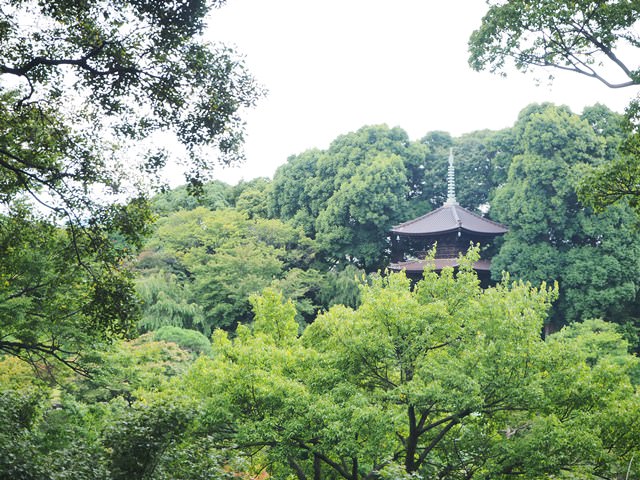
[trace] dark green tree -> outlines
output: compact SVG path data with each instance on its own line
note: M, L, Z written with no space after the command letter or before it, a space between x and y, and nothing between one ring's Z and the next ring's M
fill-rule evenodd
M503 166L494 167L494 159L504 156L499 136L489 131L476 132L453 139L447 132L431 131L418 141L410 141L404 130L382 126L368 126L337 138L326 151L310 150L292 158L276 172L269 191L271 201L269 214L303 227L306 233L319 241L325 260L335 268L341 268L350 263L369 272L375 271L387 263L389 250L387 233L393 225L424 214L442 205L446 199L448 158L450 149L454 150L459 201L465 207L482 213L488 202L490 193Z
M172 132L188 153L191 183L197 186L212 161L227 163L239 158L243 129L238 110L253 103L261 92L231 49L205 43L201 35L207 13L223 1L155 2L90 0L81 2L58 0L46 1L0 1L0 197L3 224L0 256L2 264L0 351L39 361L54 357L71 363L83 343L99 341L129 332L137 311L126 263L146 232L150 217L145 191L137 188L136 175L151 178L166 164L167 155L160 151L147 152L138 161L127 147L140 144L158 132ZM220 155L212 155L206 147L215 147Z
M285 220L290 220L304 228L307 234L315 236L317 229L316 220L327 207L329 201L356 173L361 166L371 164L381 155L399 157L402 162L406 190L403 194L406 200L420 199L423 192L424 163L427 150L425 145L410 141L406 133L398 127L392 128L384 126L365 126L355 132L339 136L326 151L310 150L290 158L286 164L279 168L274 177L271 195L272 215Z
M236 208L245 212L252 218L256 217L269 218L270 214L270 200L271 182L269 179L261 177L248 181L240 181L231 191L232 203Z
M640 240L632 211L625 204L612 207L598 214L578 200L576 190L585 171L606 161L611 151L608 147L614 140L605 133L594 130L593 124L571 113L567 108L548 105L532 105L523 110L513 130L518 148L512 157L506 182L496 189L491 201L491 211L495 218L511 228L505 237L503 246L493 260L493 274L496 279L505 271L534 283L556 280L560 283L560 297L551 320L557 324L599 316L620 323L635 319L638 267L635 260L640 252Z
M634 87L640 84L640 70L635 53L640 45L640 37L635 27L640 8L637 1L592 1L544 0L533 3L526 0L510 0L505 2L489 1L489 9L480 26L469 39L470 65L476 70L486 69L504 74L511 64L524 72L539 68L567 71L593 78L612 88ZM637 97L630 102L623 125L625 132L619 156L609 156L609 162L600 164L583 177L579 192L584 202L600 210L622 199L628 199L636 212L640 211L638 180L640 176L640 134L637 121L640 116L640 104ZM590 119L595 119L595 111L585 113Z
M327 258L338 264L351 263L371 272L383 267L387 233L390 226L403 220L403 214L406 210L408 189L404 165L398 156L387 157L381 154L366 164L359 166L352 177L342 183L339 188L327 202L326 207L319 215L316 222L317 239Z
M272 216L290 222L294 225L302 227L307 235L311 236L315 235L315 220L326 198L320 200L315 198L315 194L312 189L314 180L318 175L317 167L319 158L322 154L318 149L306 151L298 155L289 157L288 161L277 169L274 175L273 184L270 197L269 209Z
M425 213L430 207L424 196L430 194L425 189L425 163L428 147L423 143L410 141L406 133L398 127L392 128L383 125L364 127L355 132L340 136L325 151L311 150L290 158L275 174L270 193L271 201L270 214L303 227L307 234L318 239L324 250L328 263L344 265L350 262L373 271L385 263L386 233L392 225L411 217L414 212Z
M455 139L445 132L430 132L420 140L430 148L425 164L422 199L428 204L415 212L415 216L420 215L431 209L439 208L446 201L447 195L447 183L446 183L449 153L453 149L456 177L456 196L458 201L462 206L478 213L480 208L488 203L490 193L496 184L494 170L495 157L499 151L495 132L485 131L475 131Z

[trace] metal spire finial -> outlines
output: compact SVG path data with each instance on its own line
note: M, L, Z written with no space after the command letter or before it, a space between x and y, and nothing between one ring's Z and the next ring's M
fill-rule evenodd
M456 199L455 190L455 174L453 153L453 149L450 148L449 160L448 175L448 183L447 200L444 205L459 205Z

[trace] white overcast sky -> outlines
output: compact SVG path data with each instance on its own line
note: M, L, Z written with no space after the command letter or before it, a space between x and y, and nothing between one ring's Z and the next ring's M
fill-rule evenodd
M246 163L238 168L219 170L215 177L230 183L262 176L271 177L278 166L286 162L288 157L314 147L324 149L339 135L353 131L365 125L382 124L402 127L414 141L433 129L447 131L455 136L480 129L501 129L512 125L521 109L530 103L548 101L569 106L578 114L584 106L600 102L620 112L636 92L629 89L610 90L593 80L570 74L558 76L551 86L545 81L538 87L534 79L548 76L543 72L525 74L515 71L504 78L484 72L474 72L468 67L467 40L479 23L487 7L483 0L230 0L227 4L214 12L209 23L207 38L228 44L244 55L247 67L268 91L267 97L244 115L247 124Z

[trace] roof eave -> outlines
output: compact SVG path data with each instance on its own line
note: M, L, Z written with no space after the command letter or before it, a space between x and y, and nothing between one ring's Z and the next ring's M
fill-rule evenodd
M418 237L438 236L443 234L459 232L471 233L486 236L497 236L506 234L508 231L508 229L503 232L492 232L478 231L467 229L463 227L458 227L452 229L426 233L406 232L399 230L390 229L390 233L395 234L400 234L405 236Z

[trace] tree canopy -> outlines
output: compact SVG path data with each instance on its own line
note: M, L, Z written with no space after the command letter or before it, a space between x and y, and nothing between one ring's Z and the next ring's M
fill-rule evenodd
M495 218L509 226L510 230L492 264L494 278L499 279L503 270L534 283L557 280L560 284L560 299L554 309L552 321L559 324L595 317L604 317L622 324L635 318L638 292L636 260L640 241L633 212L624 204L609 207L598 214L580 201L576 192L588 168L606 163L611 152L607 145L615 142L610 135L621 137L620 132L613 131L604 136L593 119L594 110L587 110L583 118L571 113L567 108L550 105L533 105L522 111L513 131L518 149L512 155L506 181L494 191L491 200L491 208ZM617 117L609 111L610 119Z
M80 337L92 342L131 332L137 309L127 264L141 243L151 217L145 191L135 178L152 178L167 162L163 151L135 152L130 148L160 132L173 132L189 153L191 178L197 184L211 160L228 163L241 157L242 123L238 112L254 103L261 91L244 68L241 59L228 48L205 43L201 36L207 12L224 2L63 1L24 1L0 1L0 192L2 232L2 265L0 351L27 357L49 355L62 359L78 351ZM202 149L208 146L217 148L218 157Z
M382 480L437 478L444 480L637 478L639 474L640 363L629 351L638 346L640 234L633 214L638 144L631 106L626 120L598 104L575 116L568 108L545 104L525 107L512 129L473 132L457 138L436 130L413 142L400 127L367 126L337 138L326 150L311 150L292 156L271 180L262 178L232 186L204 180L207 165L240 159L241 112L262 93L232 50L204 43L201 36L208 13L224 1L56 0L0 0L0 418L0 477L18 480L215 479ZM639 46L631 28L639 6L634 2L554 2L514 1L493 3L475 39L478 67L502 68L505 57L518 55L520 67L544 62L599 77L587 54L593 45L621 68L632 83L638 76L612 53L622 43ZM426 271L422 280L411 283L404 274L374 273L386 264L388 228L440 206L446 197L446 159L451 148L456 152L458 198L462 205L509 225L493 263L497 285L483 290L472 267L480 252L473 246L456 270ZM189 184L148 199L145 188L168 158L165 152L145 148L172 131L189 155ZM541 336L551 317L561 331ZM135 166L146 179L138 186Z
M266 193L270 202L269 215L302 226L307 234L317 240L323 255L338 268L350 263L371 272L385 266L388 259L388 231L393 225L426 213L441 206L446 198L446 176L449 148L453 146L456 150L460 197L463 206L475 210L487 202L489 192L493 185L492 158L496 151L488 144L493 132L479 132L455 139L445 132L430 132L418 141L410 141L404 129L381 126L367 126L335 139L326 151L309 150L292 157L276 171L272 184Z
M266 467L272 476L302 479L428 478L507 479L516 474L531 478L579 475L589 478L621 475L638 467L632 462L636 421L624 428L623 436L615 435L615 425L640 407L629 376L638 360L618 349L619 335L610 350L604 337L597 355L582 346L598 344L600 337L596 331L567 330L544 341L539 333L556 289L509 282L482 291L470 265L475 257L470 254L457 277L448 268L440 275L430 272L413 289L402 273L380 277L362 291L362 305L356 310L338 306L323 314L297 338L292 305L270 291L254 304L259 320L252 329L242 327L233 341L219 331L213 339L214 358L201 357L176 386L206 405L208 429L221 443L249 452L256 468Z
M200 35L204 29L206 16L211 9L223 4L224 0L178 2L101 1L71 2L56 0L43 3L31 1L3 2L0 35L0 75L13 77L18 81L17 93L13 99L13 106L24 107L48 104L59 108L80 94L84 107L92 112L90 129L112 122L118 133L138 139L157 129L174 130L179 140L195 154L198 145L216 144L225 155L237 153L242 134L239 107L253 103L258 91L250 76L246 74L238 57L228 48L205 44Z
M450 268L439 275L429 271L413 289L403 273L380 277L362 288L362 304L355 309L337 305L323 313L300 336L294 304L273 288L251 298L255 323L239 327L233 336L216 330L212 343L194 331L171 327L85 353L96 366L91 377L79 376L68 370L61 371L57 383L46 382L13 357L0 358L0 411L4 420L0 433L0 475L19 480L203 479L208 478L384 479L423 478L464 479L553 478L633 478L637 472L640 401L637 394L638 359L629 353L615 326L599 320L573 325L543 340L539 332L558 288L508 281L483 291L471 266L478 252L471 252L456 275Z
M276 219L249 218L245 212L228 208L212 211L204 207L198 207L192 210L180 210L158 220L155 232L142 252L136 269L141 275L138 286L145 301L141 326L145 330L154 330L164 325L193 328L210 335L213 329L221 327L233 330L239 322L248 322L252 319L249 296L271 285L278 286L298 302L307 319L313 318L318 307L315 290L320 290L319 272L314 269L316 250L315 243L306 237L301 230Z
M511 64L523 71L540 67L568 71L596 79L612 89L640 85L640 66L637 62L637 50L640 46L640 39L636 27L640 4L635 1L568 1L547 0L532 2L525 0L510 0L505 2L489 2L489 9L480 26L471 36L469 42L469 64L476 70L486 69L504 74ZM640 105L638 96L631 98L623 124L625 135L618 155L609 162L600 165L584 176L579 192L583 200L598 210L621 200L628 200L638 213L640 192L637 186L640 175L640 134L638 127Z
M504 72L505 67L512 64L521 70L526 71L533 67L545 67L570 71L596 79L611 88L620 88L640 84L640 66L635 63L633 49L640 47L640 38L634 29L640 10L640 4L635 1L540 0L533 2L526 0L510 0L505 2L489 1L489 10L482 20L482 24L471 36L469 41L470 65L477 70L486 69Z

